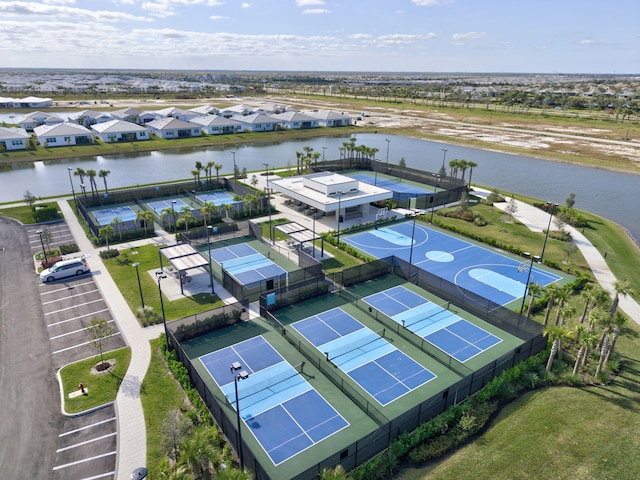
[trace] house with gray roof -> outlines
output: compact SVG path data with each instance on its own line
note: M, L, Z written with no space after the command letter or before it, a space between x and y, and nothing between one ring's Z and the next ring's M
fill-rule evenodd
M94 143L93 135L91 131L85 127L74 123L66 122L55 125L42 125L34 128L34 132L41 146L48 148L75 145L84 145Z
M272 115L273 118L283 122L284 128L291 129L303 129L316 128L320 126L320 120L309 115L292 110Z
M127 108L118 110L111 112L112 118L131 122L138 123L138 118L141 112L137 109L133 108Z
M43 125L54 125L63 123L64 121L61 117L49 113L37 111L26 115L23 118L19 123L20 127L28 131L34 131L35 127Z
M207 104L208 105L205 105L189 109L189 111L196 113L198 115L214 115L218 114L219 110L218 108L212 106Z
M317 111L307 112L307 114L313 117L318 119L320 126L329 127L339 127L348 126L352 124L353 118L345 114L329 110L319 110Z
M192 111L174 107L169 107L164 109L159 110L155 111L159 118L165 118L170 117L185 121L188 121L200 115Z
M211 135L226 134L240 133L244 131L244 128L242 123L234 119L234 117L228 118L217 115L206 115L197 117L191 120L191 122L201 125L203 132Z
M156 136L166 139L172 139L194 137L202 136L202 130L200 125L195 123L183 121L175 118L168 117L154 120L146 124L146 127Z
M71 114L68 118L69 121L89 128L93 125L110 121L113 119L109 114L102 112L95 111L91 110L83 110L83 111Z
M150 138L150 133L148 129L143 126L133 123L115 119L110 121L94 125L91 128L95 135L101 139L104 143L127 142L147 140Z
M284 122L273 117L258 113L242 116L234 116L233 119L239 122L243 125L244 131L259 132L272 131L283 127Z
M29 143L30 135L22 128L12 128L0 127L0 151L22 150L26 149Z

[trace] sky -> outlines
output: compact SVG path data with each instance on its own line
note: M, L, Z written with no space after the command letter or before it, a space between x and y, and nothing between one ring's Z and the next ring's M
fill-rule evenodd
M448 0L72 0L0 1L0 67L46 68L315 71L556 73L640 74L640 1L634 0Z

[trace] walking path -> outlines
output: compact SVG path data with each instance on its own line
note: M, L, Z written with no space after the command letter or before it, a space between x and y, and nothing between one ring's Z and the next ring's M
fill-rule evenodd
M59 206L82 252L92 254L87 260L92 270L95 282L99 287L118 325L122 334L132 351L131 362L116 399L118 423L117 470L116 480L127 480L134 469L146 465L146 430L144 416L140 398L140 387L150 362L151 354L149 341L158 337L162 330L162 325L142 328L107 271L99 255L99 249L95 249L86 237L85 233L66 200L59 200ZM573 228L567 227L593 271L596 278L603 287L611 292L616 280L598 251L580 232ZM520 201L516 200L518 207L515 217L534 231L542 231L547 228L549 217L547 213ZM274 215L273 219L285 217L311 227L312 219L283 205L281 197L274 195L271 200L282 214ZM636 323L640 324L640 306L630 297L621 297L620 306ZM152 244L160 246L174 242L173 236L167 235L118 245L122 248ZM325 218L314 222L318 232L335 229L333 218ZM358 220L341 223L343 229ZM504 203L495 205L499 208L507 207ZM233 301L229 297L224 301Z

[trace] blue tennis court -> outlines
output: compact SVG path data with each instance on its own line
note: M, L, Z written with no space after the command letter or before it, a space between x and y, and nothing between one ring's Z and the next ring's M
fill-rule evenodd
M413 265L470 291L499 305L504 305L523 296L527 280L529 263L523 270L521 261L506 256L496 252L434 230L416 222L413 234L413 222L404 222L390 226L343 237L346 243L376 258L383 258L394 255L408 261L411 254ZM545 286L562 279L558 275L533 267L530 281Z
M234 200L232 196L225 192L216 192L212 193L207 193L196 195L197 199L204 203L210 202L216 206L219 206L225 204L232 204L239 203Z
M154 212L160 214L163 210L172 209L178 213L184 206L189 207L189 205L180 198L175 198L177 199L159 200L146 203Z
M464 362L487 350L503 340L455 314L447 309L448 305L444 306L438 305L402 286L397 286L362 298L366 303L432 344L460 362Z
M383 406L387 405L395 400L435 378L435 374L426 369L340 308L335 308L293 323L292 326L331 361L340 368Z
M128 206L124 206L120 207L114 207L95 210L92 212L98 222L101 226L108 225L112 223L116 219L122 222L135 220L137 216L136 212Z
M273 462L278 465L348 426L348 422L262 337L258 336L200 357L200 360L232 406L236 408L235 375L242 373L243 379L237 381L239 410L242 419Z
M285 279L288 275L285 270L247 244L239 244L226 247L222 247L211 251L211 258L232 275L241 283L246 286L261 282L270 279Z
M416 186L385 178L378 176L377 178L373 175L361 173L352 175L350 177L360 181L372 185L376 185L395 192L403 194L410 197L413 196L429 194L433 194L433 190L427 190Z

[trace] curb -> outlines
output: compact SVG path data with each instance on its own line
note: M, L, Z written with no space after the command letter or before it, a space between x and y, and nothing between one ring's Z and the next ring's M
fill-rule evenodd
M75 418L89 414L95 412L113 405L115 405L115 400L86 410L81 412L70 413L66 412L64 405L65 405L65 395L61 377L60 372L63 368L77 362L73 362L68 364L61 367L56 372L56 377L58 381L60 393L61 407L61 411L62 415L68 418Z

